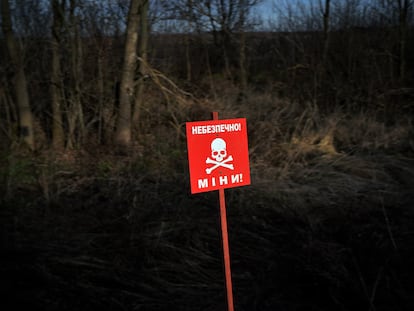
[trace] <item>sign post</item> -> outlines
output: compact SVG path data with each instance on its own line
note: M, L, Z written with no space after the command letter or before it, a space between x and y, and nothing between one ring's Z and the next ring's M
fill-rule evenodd
M228 235L226 210L224 189L234 187L242 186L250 184L250 173L248 152L246 119L240 119L218 120L218 112L213 112L213 120L209 121L191 122L186 123L187 142L190 176L191 192L196 193L217 190L219 191L219 198L223 251L226 285L228 311L234 311Z

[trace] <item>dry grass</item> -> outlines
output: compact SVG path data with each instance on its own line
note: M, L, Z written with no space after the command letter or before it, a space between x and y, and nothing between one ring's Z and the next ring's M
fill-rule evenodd
M414 246L412 183L414 179L412 120L407 117L387 126L369 113L349 114L338 109L332 114L323 114L314 105L287 101L270 94L249 94L243 102L238 102L235 91L230 90L217 99L179 101L158 99L158 105L148 102L143 111L138 144L132 148L129 155L120 155L109 149L84 150L60 155L46 153L32 158L6 153L0 174L6 195L2 201L2 248L7 255L2 256L2 285L7 285L8 303L25 307L26 303L36 310L220 310L226 309L216 192L190 196L184 132L184 122L209 118L209 111L218 110L221 118L246 117L248 121L252 186L227 190L228 212L236 310L409 310L413 308L412 291Z

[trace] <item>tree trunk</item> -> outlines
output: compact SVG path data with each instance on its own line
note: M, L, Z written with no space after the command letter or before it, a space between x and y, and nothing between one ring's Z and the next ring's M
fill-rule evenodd
M406 74L406 47L407 37L408 21L408 17L409 9L412 4L410 0L398 0L399 18L399 78L402 83L404 83Z
M120 86L120 100L115 132L114 141L118 145L126 147L130 145L131 139L131 105L134 94L134 80L136 64L136 49L138 38L138 34L137 30L139 25L139 11L141 0L131 0L128 16L127 29L124 52L124 56Z
M13 70L14 77L13 82L19 116L20 138L26 143L31 150L35 149L35 141L33 129L33 117L30 105L29 97L23 59L19 44L13 34L9 3L8 0L1 0L2 22L3 33L6 40L7 48Z
M82 45L79 30L79 24L77 16L75 14L76 4L76 0L70 0L70 25L69 29L71 29L70 37L71 75L70 105L68 111L68 135L67 148L73 148L76 142L80 143L85 134L85 127L83 113L83 109L81 101L81 85L83 80L82 67Z
M323 13L323 45L322 64L326 65L328 51L329 49L329 44L330 18L330 0L325 0L325 5Z
M2 139L0 146L0 148L3 143L3 147L6 147L13 139L13 133L12 128L13 120L16 120L18 115L13 104L12 96L11 96L10 91L6 86L8 83L2 79L2 86L0 86L0 107L1 111L0 112L4 117L4 123L0 126L0 130L4 133L7 139Z
M244 100L245 96L246 96L247 84L246 58L246 48L245 25L245 17L246 19L245 13L246 7L245 0L239 0L239 24L240 22L239 30L240 34L239 43L239 67L240 83L239 100Z
M52 30L51 47L52 55L51 82L50 89L52 101L52 144L55 149L60 149L64 147L64 134L62 120L62 111L61 107L63 100L62 96L63 88L61 77L61 69L60 60L61 58L60 51L61 34L63 22L63 8L58 0L52 0L51 3L53 10L53 21Z
M148 16L149 0L143 0L140 10L139 19L140 19L139 40L138 54L140 58L139 69L138 67L139 72L138 74L139 78L136 89L135 95L135 99L133 113L133 121L136 126L139 119L139 115L142 104L145 78L147 74L145 67L147 62L147 51L149 30L148 27Z
M184 37L185 42L185 46L186 64L186 78L187 82L191 83L192 79L192 74L191 55L191 51L190 42L191 42L189 34L185 34L185 39Z
M321 86L323 89L326 79L326 75L328 68L328 60L327 62L329 48L330 32L330 0L325 0L324 8L321 8L323 17L323 27L322 50L322 54L320 59L317 65L314 76L314 101L319 97L319 93Z

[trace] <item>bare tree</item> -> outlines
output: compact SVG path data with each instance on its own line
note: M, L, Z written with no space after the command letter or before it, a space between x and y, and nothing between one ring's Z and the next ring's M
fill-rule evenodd
M84 138L85 132L85 123L83 109L81 99L82 97L81 86L83 82L83 51L81 38L79 17L75 12L78 7L78 0L69 0L69 16L67 26L69 38L70 66L71 73L70 78L71 83L69 92L70 96L68 100L68 106L67 117L68 123L67 148L73 148L76 141L78 142ZM75 136L75 131L77 131L77 139Z
M239 0L239 19L238 23L239 41L239 60L240 92L240 96L239 94L240 100L244 98L247 87L248 81L246 66L246 36L245 31L247 14L248 14L247 0Z
M13 27L10 12L9 0L1 0L2 22L3 33L5 38L8 52L13 72L13 84L19 118L20 136L30 149L35 149L35 141L33 127L33 117L30 104L26 75L24 69L24 62L21 47L13 32Z
M329 69L328 58L329 47L330 37L330 30L331 14L330 16L331 8L331 0L325 0L323 4L321 0L319 0L319 4L321 12L322 20L322 45L321 43L322 50L315 73L314 78L314 100L318 97L319 92L318 88L324 87L327 77L327 73Z
M60 49L61 35L64 19L65 1L51 0L53 15L52 33L51 42L52 61L51 68L51 80L50 89L52 100L52 144L54 148L59 149L63 147L65 141L63 128L62 115L63 92L62 75L60 62L61 60Z
M143 0L139 15L140 21L138 49L139 62L138 69L138 79L135 94L135 99L133 113L133 121L135 125L139 120L139 114L142 102L144 87L144 81L147 75L146 71L147 61L147 51L149 31L148 14L149 4L149 0Z
M330 4L331 0L325 0L325 4L324 5L322 14L323 16L323 43L322 64L326 65L328 50L329 50L329 46L330 18L330 10L331 6Z
M235 67L239 69L237 74L241 90L245 90L247 84L246 55L246 38L245 33L249 26L251 9L261 2L261 0L210 0L204 1L182 0L169 1L164 0L164 6L170 13L169 18L173 19L186 20L189 24L189 29L196 30L197 33L205 32L212 33L215 45L220 51L224 74L228 78L233 79ZM187 68L191 67L188 64Z
M399 20L398 26L399 30L399 77L401 82L404 83L406 76L407 58L406 53L409 22L409 13L413 6L413 0L397 0L397 4Z
M129 9L125 41L124 56L120 86L120 97L119 108L116 125L116 130L114 138L115 143L121 146L129 146L131 141L131 107L134 94L134 82L137 60L137 51L136 51L138 39L139 15L139 11L141 6L142 0L131 0Z

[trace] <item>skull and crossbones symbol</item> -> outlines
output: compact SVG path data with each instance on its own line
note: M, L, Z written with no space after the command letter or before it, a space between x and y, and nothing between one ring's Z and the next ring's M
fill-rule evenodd
M206 164L214 164L214 165L206 169L206 173L209 174L214 170L219 167L222 167L234 170L234 168L233 164L229 163L227 163L233 161L233 157L231 155L227 156L226 142L222 139L220 138L216 138L212 141L211 146L211 157L213 158L207 157L206 162Z

